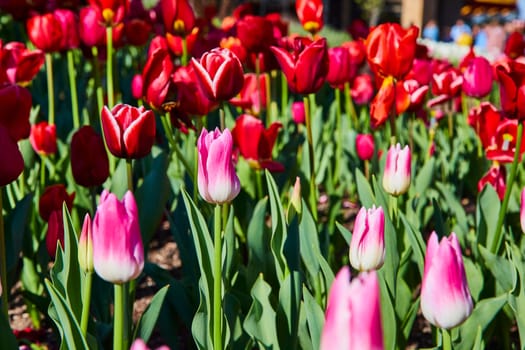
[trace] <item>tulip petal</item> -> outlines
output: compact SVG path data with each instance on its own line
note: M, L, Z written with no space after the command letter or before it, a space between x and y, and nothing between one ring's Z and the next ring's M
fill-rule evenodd
M110 110L105 106L104 106L101 113L101 122L105 140L108 148L112 154L118 157L125 157L125 150L123 150L121 136L121 129L117 121Z

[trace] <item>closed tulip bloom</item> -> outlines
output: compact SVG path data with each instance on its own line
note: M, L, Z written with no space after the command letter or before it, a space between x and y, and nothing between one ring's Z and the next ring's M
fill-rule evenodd
M111 283L120 284L137 278L143 270L144 264L144 251L139 224L137 204L131 191L127 191L122 200L117 199L116 195L104 190L100 197L100 201L93 222L93 259L95 272L103 279Z
M358 157L362 160L369 160L373 157L375 148L373 135L369 134L358 134L356 137L356 149Z
M502 113L494 106L489 102L483 102L478 106L473 108L469 111L468 120L469 125L474 128L480 139L484 149L486 149L491 146L493 138L502 119Z
M232 157L233 140L230 132L227 128L221 133L219 129L209 132L205 129L203 129L197 143L197 147L199 155L198 164L198 187L200 195L209 203L220 204L231 202L240 192L240 182L234 168Z
M71 142L71 165L73 177L78 184L87 187L97 186L102 184L109 176L109 162L102 137L96 133L92 127L87 125L80 128L73 136Z
M142 99L143 83L143 79L141 74L135 74L133 77L131 84L131 93L133 98L138 100Z
M149 55L146 63L143 69L142 76L142 95L145 102L155 109L160 110L166 99L172 85L172 75L174 71L174 65L170 56L168 49L163 47L159 47Z
M306 119L305 112L304 102L302 101L292 102L292 117L293 121L297 124L304 124Z
M440 243L436 233L432 232L427 245L422 285L421 290L421 309L424 317L432 324L440 328L449 329L457 326L467 319L471 313L473 308L473 304L467 283L460 245L454 232L448 237L443 237Z
M391 146L387 152L386 161L383 177L383 187L386 192L392 195L397 196L407 192L411 181L411 151L407 144L402 150L399 143Z
M237 36L248 52L260 52L268 48L275 42L272 23L267 19L265 17L248 15L237 22L236 27Z
M272 46L271 49L277 60L287 80L290 90L295 93L304 94L316 93L322 86L326 78L328 71L328 56L326 39L322 38L305 45L305 40L300 38L296 38L293 43L292 52L289 52L280 47Z
M481 98L486 96L492 91L493 73L493 69L489 61L483 57L476 57L471 60L463 74L463 83L462 88L466 95L472 97Z
M203 54L199 62L194 57L191 61L196 74L197 80L207 98L213 101L223 101L231 99L241 91L244 83L244 76L243 69L239 60L233 52L227 49L220 48L216 48Z
M27 22L27 32L30 40L37 48L45 52L55 52L60 50L63 36L61 22L51 13L40 15L36 15L30 18Z
M149 154L155 141L155 117L153 111L147 110L142 106L138 108L124 104L118 104L110 111L105 105L102 111L101 118L104 135L108 148L113 155L120 158L133 159L141 158Z
M520 218L520 221L522 232L525 233L525 188L523 188L521 192Z
M525 64L514 61L510 61L499 65L496 68L496 72L500 87L500 94L501 108L505 113L506 117L514 119L523 120L525 119Z
M205 95L200 85L196 80L196 76L195 71L191 65L179 67L174 73L172 77L172 81L176 88L177 99L180 103L178 107L180 111L184 114L192 116L199 116L207 115L212 110L217 107L218 103L208 99Z
M381 317L379 282L375 271L361 273L350 282L350 268L346 265L338 272L330 289L325 317L325 323L322 330L320 350L351 349L384 350Z
M326 80L331 87L341 89L343 88L345 83L350 82L355 76L357 72L357 65L353 64L351 61L350 53L348 49L344 47L336 47L328 49L329 68Z
M24 161L16 141L9 135L9 130L0 124L0 163L2 166L0 169L0 186L4 186L17 179L24 169Z
M85 272L94 272L93 251L93 247L92 224L91 217L86 213L84 220L78 244L78 259L80 268Z
M0 86L0 106L2 106L0 113L0 125L4 126L13 140L16 141L27 138L30 134L31 126L29 120L32 103L32 96L28 89L15 84L4 84Z
M74 198L76 193L68 194L65 185L61 184L57 184L46 187L46 188L40 197L39 202L39 213L43 220L48 221L53 211L62 211L63 203L65 203L68 209L71 210L73 205Z
M302 25L305 30L313 34L317 33L322 29L324 24L323 17L323 0L298 0L295 2L296 6L296 13L298 18Z
M384 236L384 212L382 208L373 206L371 209L361 208L355 220L353 233L350 245L349 255L350 263L356 270L363 271L367 271L379 269L383 265L385 253Z
M509 58L514 59L518 58L524 54L525 44L524 37L523 39L523 34L517 31L513 31L508 37L505 45L504 52Z
M53 12L53 14L60 24L62 35L62 39L60 45L60 50L67 50L79 47L79 43L78 20L74 12L70 10L64 9L58 9Z
M46 121L42 121L32 126L30 136L30 142L35 152L42 156L46 156L57 153L56 125L50 124Z

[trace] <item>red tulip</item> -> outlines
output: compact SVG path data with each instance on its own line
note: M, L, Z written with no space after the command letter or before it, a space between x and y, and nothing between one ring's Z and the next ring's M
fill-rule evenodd
M252 113L258 115L262 108L265 108L267 100L266 92L267 84L267 76L264 74L259 75L259 83L257 83L257 77L255 73L248 73L244 75L244 85L238 96L235 97L229 101L233 105L241 108L244 110ZM260 88L260 94L258 93Z
M394 84L393 78L391 76L384 79L380 89L371 104L370 108L371 126L374 128L381 126L386 122L391 114L395 112L397 116L407 110L410 105L410 96L404 87L401 81Z
M105 105L101 113L101 119L103 132L109 151L115 156L120 158L133 159L141 158L149 154L155 141L155 116L152 110L147 110L143 107L136 108L125 104L118 104L110 111Z
M317 33L322 29L324 24L323 17L323 0L296 0L296 13L298 18L302 25L305 30L313 34Z
M368 160L372 159L375 150L374 139L371 134L358 134L356 138L356 149L358 157L362 160Z
M499 65L495 68L500 85L500 96L501 106L507 117L509 118L521 120L525 119L525 64L519 63L515 61L509 61Z
M493 75L493 69L489 61L483 57L476 57L472 59L463 73L463 82L462 86L463 90L467 96L479 98L487 96L492 91Z
M496 161L491 167L487 173L479 180L478 185L478 191L480 192L486 185L490 185L494 188L497 193L500 200L503 200L505 194L506 188L506 170L505 166L501 166Z
M65 185L61 184L56 184L46 187L46 188L40 197L39 202L39 213L43 220L48 221L53 211L62 211L63 202L65 203L68 209L71 210L75 196L75 193L69 194L67 193Z
M331 87L340 89L344 88L344 84L351 81L355 76L357 72L357 65L353 64L351 61L350 53L348 49L343 47L336 47L328 49L329 68L326 80L330 85Z
M112 27L122 22L128 10L129 6L129 0L88 0L90 7L94 8L100 15L103 20L104 25L107 27Z
M222 48L225 48L231 50L239 59L241 63L245 63L248 55L246 49L241 42L241 40L237 37L229 36L229 37L221 39L219 46Z
M272 23L264 17L248 15L237 22L236 27L237 36L245 48L250 52L260 52L270 47L273 43L275 41L274 36Z
M148 41L150 37L152 30L152 26L150 22L140 18L132 18L124 22L124 33L126 40L130 45L137 46L141 46L145 45Z
M79 47L79 43L78 20L74 12L70 10L62 9L58 9L53 12L53 14L60 24L62 35L62 39L60 45L60 50L67 50Z
M191 64L187 66L178 68L173 75L173 82L176 88L177 99L179 103L179 108L182 113L195 116L202 116L206 115L217 106L217 103L208 99L202 90L200 85L197 81L196 74Z
M515 31L508 36L505 46L504 52L509 58L514 59L524 54L525 46L525 41L522 33Z
M372 77L368 74L361 74L356 76L352 83L351 88L351 95L354 102L359 105L363 105L368 104L371 100L374 94L374 88L372 82Z
M61 247L64 247L64 232L63 215L62 208L59 210L55 210L51 213L48 221L48 225L46 235L46 240L45 242L47 251L50 257L54 260L58 243L60 242Z
M349 53L351 63L358 67L362 65L364 62L366 58L366 48L362 40L354 40L352 41L344 42L341 46L347 49Z
M90 7L85 7L80 10L79 17L79 33L81 41L88 47L97 46L105 46L107 41L106 36L106 28L104 24L104 19L101 13L96 8ZM114 45L118 45L121 40L124 25L120 23L116 25L112 25L112 36Z
M94 129L90 126L82 126L73 136L71 142L71 166L74 179L79 184L86 187L97 186L101 185L109 176L109 162L102 137L96 133Z
M195 25L195 16L192 8L188 0L160 0L160 7L164 24L165 31L169 34L183 37L190 34Z
M282 125L281 123L275 122L266 130L261 120L248 114L243 114L238 118L232 131L233 140L235 145L239 150L241 154L249 163L252 168L259 169L267 169L271 171L284 171L284 167L282 164L272 160L272 150L276 140L278 132Z
M35 46L45 52L55 52L60 50L63 36L61 23L51 12L43 15L35 15L28 20L26 25L29 38Z
M198 39L199 39L199 27L194 27L192 31L188 35L184 37L168 34L166 36L166 41L169 48L171 52L175 55L179 57L183 55L183 40L185 40L186 49L186 53L195 57L199 57L203 53L195 54L194 49ZM213 48L217 46L216 44L213 44ZM203 52L208 50L209 49L204 49Z
M35 152L42 156L45 156L57 153L56 127L54 124L50 124L49 125L47 121L43 121L36 124L31 127L31 131L29 139L32 146Z
M145 103L149 104L152 107L160 110L165 101L171 86L171 76L174 70L174 66L168 50L164 48L158 48L149 56L142 73L142 82L143 90L142 95Z
M496 109L490 102L482 102L479 106L471 109L468 117L468 121L469 125L473 127L478 135L482 143L484 149L487 149L491 144L492 139L494 136L502 118L501 112Z
M143 83L143 79L141 74L135 74L132 79L131 86L131 93L134 99L138 99L136 100L142 99Z
M407 110L416 111L421 110L425 101L426 96L429 89L429 85L421 85L415 80L405 80L403 83L403 87L410 97L410 105Z
M404 80L416 80L421 86L430 84L432 77L432 70L431 61L428 59L423 59L415 58L413 62L412 68L409 73L405 76Z
M5 76L4 80L13 84L27 84L34 78L44 64L45 56L43 52L39 50L29 50L23 43L17 42L10 42L2 48L1 60L2 74L5 72Z
M11 137L8 129L0 123L0 162L2 165L0 172L0 186L4 186L17 179L24 169L24 161L16 141Z
M404 29L398 23L386 23L378 26L373 29L368 36L365 43L367 52L367 56L369 64L372 70L383 77L391 76L398 80L403 78L411 70L416 50L416 40L418 36L419 30L416 26L412 26L408 29Z
M454 98L459 96L461 92L461 88L463 83L463 77L454 69L452 68L438 74L434 74L432 78L432 92L435 97L428 101L427 105L430 107L449 101Z
M516 149L517 133L518 122L515 120L506 119L500 122L493 136L490 141L490 145L486 149L486 155L487 159L497 161L501 163L512 163ZM522 143L520 149L519 162L521 162L521 157L525 149L525 143Z
M293 121L297 124L305 124L305 120L306 120L304 103L303 101L299 101L297 102L293 102L292 105L292 117Z
M282 70L287 79L290 90L295 93L304 94L315 93L321 88L326 78L328 71L328 59L326 39L322 38L305 45L303 38L296 38L293 43L292 51L291 53L279 47L272 46L271 49L277 59Z
M29 136L31 127L29 121L30 114L32 103L32 97L30 92L25 88L18 85L9 84L0 85L0 106L2 106L0 110L0 125L5 127L13 140L16 141L27 138Z
M191 61L196 74L197 79L206 97L213 101L222 101L231 99L239 93L243 87L244 81L243 69L239 60L234 53L227 49L216 48L204 54L198 62L194 57Z

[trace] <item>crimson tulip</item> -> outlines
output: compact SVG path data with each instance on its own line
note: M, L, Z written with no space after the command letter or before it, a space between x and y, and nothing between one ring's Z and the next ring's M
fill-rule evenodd
M260 52L270 47L275 40L274 38L273 27L272 23L264 17L258 16L247 15L237 22L236 29L237 36L245 48L250 52Z
M244 82L243 87L238 96L235 97L229 101L233 105L239 107L248 112L251 112L257 116L263 107L266 106L267 98L266 94L267 80L267 75L263 74L259 75L259 82L257 82L257 75L253 73L248 73L244 75Z
M160 0L160 7L165 30L168 35L183 36L190 34L195 25L195 15L191 6L188 0Z
M187 65L189 66L180 67L174 72L172 80L176 88L177 101L179 102L178 107L182 113L194 116L203 116L208 114L212 110L217 107L217 103L208 99L202 90L200 85L197 81L195 70L193 69L192 65Z
M60 50L63 36L61 22L51 13L40 15L34 15L28 20L26 25L29 38L34 45L39 49L45 52L55 52Z
M431 61L428 59L415 58L413 62L412 68L409 72L404 79L407 80L416 80L419 84L421 86L429 85L431 81L433 72L431 66Z
M129 0L88 0L89 5L98 12L103 20L103 24L107 27L113 27L117 24L122 22L129 8Z
M372 30L365 41L368 62L372 70L377 74L383 77L391 76L398 80L402 79L408 74L412 67L416 49L416 40L418 36L419 30L415 25L405 30L399 23L385 23L379 25Z
M71 210L75 196L74 192L70 194L67 191L65 185L61 184L57 184L46 187L44 191L41 195L39 201L39 213L43 220L48 221L53 211L62 211L63 203L65 203L68 209Z
M149 154L155 141L155 116L152 110L147 110L142 106L138 108L124 104L118 104L110 111L107 106L104 106L101 115L102 128L108 149L113 155L120 158L133 159L141 158Z
M403 87L410 97L410 104L408 110L412 111L416 111L421 110L425 101L426 96L429 89L428 85L422 85L416 80L405 80L403 83Z
M296 0L295 4L296 8L296 14L304 29L309 32L313 35L320 31L323 27L324 23L323 16L323 0Z
M29 120L32 103L32 96L28 89L15 84L4 84L0 86L0 106L3 106L0 110L0 124L6 128L11 138L15 141L27 138L30 134L30 125Z
M64 232L63 215L62 208L55 210L51 213L49 218L48 223L45 242L47 251L50 257L54 260L55 258L57 246L59 242L62 247L64 247Z
M153 53L149 55L146 63L143 69L142 76L142 95L145 103L149 104L153 108L160 110L165 101L170 89L172 83L171 79L174 69L174 65L167 49L161 47L156 49Z
M191 61L196 74L197 79L206 97L213 101L223 101L231 99L239 93L243 87L244 81L243 69L239 60L235 54L227 49L217 48L203 54L198 62L194 57Z
M502 108L508 118L523 120L525 119L525 64L514 61L510 61L498 65L496 68L497 77L500 84L500 99Z
M219 47L228 49L232 51L239 59L241 63L245 63L248 55L246 48L243 45L238 37L230 36L222 39L221 40L219 44Z
M131 86L131 93L134 99L138 99L136 100L142 99L143 85L143 81L142 74L135 74L132 79Z
M487 96L492 91L493 75L493 68L489 61L485 58L480 56L472 59L463 73L463 82L462 86L463 90L467 96L479 98Z
M102 137L96 133L92 127L86 125L77 130L73 136L71 142L71 165L73 177L78 184L86 187L99 186L109 177L109 162Z
M369 134L358 134L356 137L356 149L358 157L362 160L369 160L374 156L375 147L373 135Z
M523 33L515 31L508 35L505 45L504 52L509 58L514 59L523 55L525 48L525 41L523 37Z
M331 87L340 89L344 88L344 84L351 81L355 76L357 72L358 67L351 62L351 58L350 53L348 49L343 47L336 47L328 49L329 68L326 80Z
M445 102L449 101L454 98L460 96L462 86L463 82L463 77L458 73L456 69L450 68L443 72L438 74L433 74L431 91L435 97L428 101L427 106L432 107Z
M284 167L282 164L272 160L272 152L277 136L279 130L283 125L278 122L272 123L266 130L261 120L253 116L247 114L243 114L238 118L232 131L233 140L235 145L239 150L241 154L248 162L253 169L267 169L271 171L284 171Z
M348 41L341 44L341 46L347 49L349 53L350 57L350 62L357 67L360 67L364 62L366 58L366 48L362 40L355 40L351 41Z
M374 94L374 88L372 82L372 77L368 74L361 74L356 76L352 83L351 88L351 95L354 102L359 105L363 105L368 104L371 100Z
M305 119L306 121L304 102L302 101L292 102L292 117L293 121L297 124L305 124Z
M503 200L505 195L506 189L506 170L505 166L501 165L495 161L488 171L478 182L478 189L479 193L486 185L492 186L498 195L499 199Z
M305 40L301 38L296 38L293 42L292 52L289 52L282 48L273 46L270 48L274 54L283 72L287 79L290 90L295 93L304 94L316 93L322 86L326 78L328 71L328 53L326 39L322 38L308 44L304 44Z
M43 51L39 50L30 50L26 48L25 44L18 42L11 42L2 47L1 55L0 55L3 80L15 84L28 84L36 75L44 64L45 56Z
M487 159L497 161L503 163L512 163L516 149L517 134L518 124L517 120L503 119L498 125L492 137L491 137L489 146L485 150ZM525 149L525 143L522 142L519 154L518 162L521 162L521 157Z
M490 145L498 127L502 119L501 112L496 109L490 102L482 102L479 106L471 109L468 116L468 122L470 126L474 128L480 139L484 149L487 149Z
M139 18L133 18L125 21L124 24L124 33L127 43L134 46L141 46L145 45L148 41L150 37L152 30L152 25L149 21Z
M29 139L32 146L35 152L42 156L46 156L48 155L55 154L57 151L56 127L54 124L50 124L49 125L47 121L43 121L31 126L31 131Z
M59 21L61 27L62 39L60 45L60 50L67 50L79 47L79 43L78 20L74 12L70 10L64 9L58 9L53 12L54 17Z
M179 57L183 55L184 51L184 40L186 47L186 53L187 53L195 57L201 57L202 53L212 48L206 48L196 54L195 47L198 43L205 45L203 41L197 41L201 38L199 27L194 27L190 33L184 37L169 34L166 34L166 40L168 47L173 54ZM213 43L213 47L217 47L217 43Z
M16 141L11 136L8 129L0 123L0 162L2 165L0 172L0 186L4 186L17 179L24 169L24 161Z

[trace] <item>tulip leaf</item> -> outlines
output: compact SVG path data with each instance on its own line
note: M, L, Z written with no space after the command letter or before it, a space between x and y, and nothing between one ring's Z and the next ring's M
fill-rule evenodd
M12 271L18 265L19 259L19 254L21 250L25 233L27 232L26 227L29 220L28 220L32 207L33 196L29 194L24 197L24 198L17 202L16 206L7 219L5 223L5 228L10 228L10 232L6 230L5 241L6 239L6 257L7 271Z
M339 223L337 221L336 225L339 231L345 240L348 245L350 245L352 236L352 233L345 227Z
M485 186L482 190L478 197L478 204L476 207L476 225L477 241L479 244L489 248L492 246L496 229L497 222L500 209L500 201L496 192L492 186Z
M303 286L303 293L304 301L303 308L306 315L307 322L308 328L310 335L311 342L313 349L319 349L322 331L324 323L325 318L324 313L320 305L316 301L305 286Z
M507 259L503 257L496 255L492 253L486 248L480 245L479 244L478 248L486 266L490 271L504 291L510 291L514 288L513 273L513 267L511 262Z
M484 286L484 277L482 272L479 266L474 263L471 259L463 257L463 259L467 281L471 295L475 303L478 301L481 293Z
M420 196L424 195L426 191L431 184L433 179L435 164L435 158L430 158L423 166L418 173L414 180L415 196Z
M248 257L248 272L250 281L256 279L258 274L261 273L268 276L273 268L273 262L270 244L270 233L265 224L268 198L264 196L257 204L253 212L252 217L248 225L246 242L249 256Z
M368 181L362 173L360 169L356 167L355 176L356 180L359 199L362 205L370 209L376 202L372 189ZM389 207L385 207L385 209L387 208Z
M302 205L303 209L300 222L299 230L300 249L302 260L311 277L314 278L318 275L320 267L317 258L317 256L321 255L320 246L316 224L304 199Z
M106 184L109 180L109 191L115 194L118 198L122 198L128 189L127 180L127 168L126 159L117 159L117 165L114 171L111 176L106 182Z
M164 301L168 291L169 285L166 285L156 292L146 309L140 318L135 329L133 339L140 338L146 342L149 340L158 318L160 310L163 305Z
M525 266L522 254L519 248L513 245L508 248L510 257L515 271L514 273L516 281L516 287L512 294L509 294L509 303L515 315L518 327L521 344L525 344L525 319L523 315L525 311Z
M404 224L405 230L408 234L408 238L411 244L415 259L419 270L420 276L423 276L425 255L426 246L424 242L420 233L415 231L410 224L403 213L399 211L399 216Z
M213 349L212 334L212 320L211 301L212 297L208 287L206 285L205 276L201 276L199 283L199 298L200 304L194 316L191 328L193 337L198 348L204 350L209 349ZM208 293L208 297L204 294Z
M286 349L297 349L299 318L301 306L302 292L302 279L299 271L291 271L285 278L281 285L279 292L279 306L277 312L277 316L276 323L281 326L277 328L277 335L281 346Z
M394 304L395 302L387 284L385 275L387 274L384 268L378 270L378 278L380 289L380 298L381 316L384 341L384 349L392 350L396 349L397 335L397 322Z

